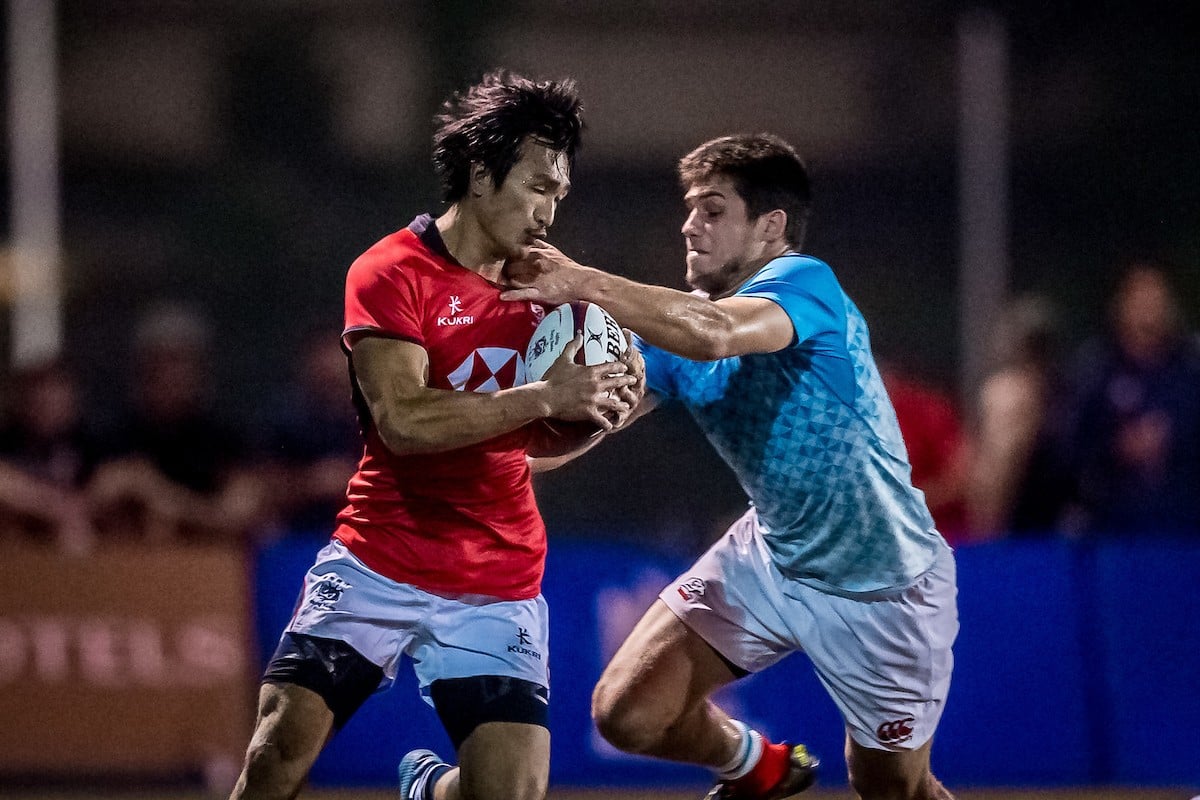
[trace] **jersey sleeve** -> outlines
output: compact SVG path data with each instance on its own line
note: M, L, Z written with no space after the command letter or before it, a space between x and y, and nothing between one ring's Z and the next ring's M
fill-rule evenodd
M640 352L645 363L647 390L665 400L673 398L676 394L676 388L675 375L672 362L677 357L648 343L637 334L633 333L632 345Z
M775 260L761 270L737 292L738 296L764 297L778 304L788 315L796 332L793 347L827 334L836 334L844 329L846 313L843 295L832 270L822 261L806 256L785 256Z
M421 323L421 306L420 297L410 274L404 269L402 264L386 263L361 258L351 266L347 276L345 295L345 325L342 338L348 347L352 347L351 335L358 332L371 332L424 345Z

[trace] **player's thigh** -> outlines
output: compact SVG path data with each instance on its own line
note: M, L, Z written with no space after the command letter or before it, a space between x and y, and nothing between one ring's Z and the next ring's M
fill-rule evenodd
M732 681L735 676L731 668L707 642L689 628L660 599L655 601L625 640L603 672L593 695L593 715L600 723L639 721L644 725L661 727L669 724L718 688Z
M855 742L865 748L902 753L919 750L933 737L945 706L953 667L952 647L958 628L953 560L948 550L940 555L935 565L904 591L868 601L831 595L797 583L787 589L796 613L792 615L795 640L802 644L828 692L837 705Z
M509 722L487 722L476 727L461 745L458 752L459 768L458 781L459 795L462 800L540 800L546 796L548 784L550 752L550 734L548 729L540 725Z
M877 798L911 798L924 797L923 789L933 780L930 771L930 753L932 739L915 749L906 751L883 750L862 746L847 731L845 753L850 783L855 792L865 800Z

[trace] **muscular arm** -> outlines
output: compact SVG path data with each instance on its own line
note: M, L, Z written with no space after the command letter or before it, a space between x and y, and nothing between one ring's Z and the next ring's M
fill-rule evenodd
M781 307L771 300L755 297L731 297L713 301L689 293L668 288L642 284L596 270L587 270L578 285L582 299L601 305L626 326L636 331L651 344L693 360L708 361L745 354L772 352L785 348L792 342L794 331L791 321Z
M524 299L553 304L578 300L594 302L606 309L624 326L635 331L653 345L693 360L708 361L743 354L773 352L789 346L794 338L794 327L786 312L773 301L758 297L729 297L714 301L689 293L664 287L642 284L595 269L578 265L554 248L544 244L533 248L523 264L510 265L508 276L513 289L501 295L506 299Z
M353 344L352 359L358 384L382 440L391 451L398 454L438 452L470 445L517 429L535 419L557 416L568 419L591 419L606 430L612 427L601 412L615 406L607 392L633 381L629 376L608 374L612 368L567 366L551 368L546 380L489 393L459 392L428 387L429 363L425 349L410 342L369 335L360 338Z

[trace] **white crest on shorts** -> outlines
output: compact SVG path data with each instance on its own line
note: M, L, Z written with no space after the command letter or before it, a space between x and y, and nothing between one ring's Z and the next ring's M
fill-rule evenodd
M353 586L331 571L319 577L309 594L308 603L313 608L323 610L331 610L341 598L344 592Z

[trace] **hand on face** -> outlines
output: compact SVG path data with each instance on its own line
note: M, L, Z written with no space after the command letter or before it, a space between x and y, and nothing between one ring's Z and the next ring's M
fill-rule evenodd
M526 300L552 306L580 299L577 283L579 271L583 268L552 245L542 240L536 240L521 258L506 263L503 274L504 281L510 288L501 294L502 300Z

